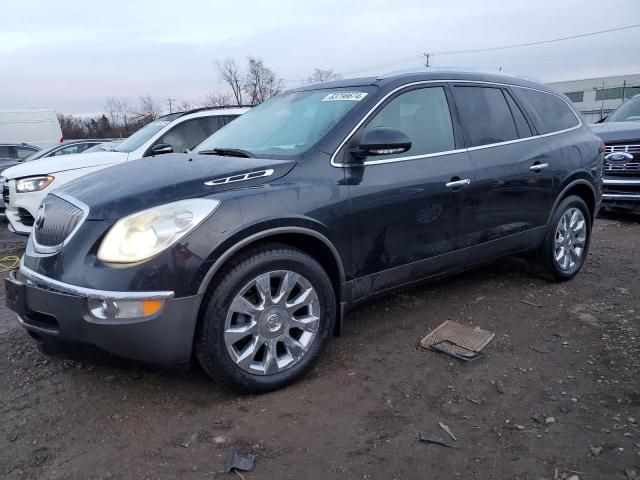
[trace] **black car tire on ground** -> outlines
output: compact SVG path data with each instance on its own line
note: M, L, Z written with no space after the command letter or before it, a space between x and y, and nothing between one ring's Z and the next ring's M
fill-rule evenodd
M581 269L587 258L591 239L592 221L591 214L585 202L578 196L573 195L562 200L556 208L549 223L548 229L543 244L537 252L532 266L536 274L551 281L560 282L566 281L572 279ZM574 208L580 209L586 223L586 227L585 231L586 239L583 252L574 268L569 271L562 270L555 259L555 248L556 232L559 224L564 214Z
M269 244L251 250L241 255L233 261L215 277L205 299L195 343L195 355L201 366L211 378L225 388L242 393L261 393L283 388L305 375L315 365L333 333L336 314L336 299L334 289L329 276L317 261L302 251L286 245L276 244ZM225 323L231 303L246 283L257 276L276 270L287 270L303 276L310 282L318 297L320 308L320 320L315 338L306 352L298 362L286 370L270 375L253 374L242 369L235 363L227 349L225 342Z

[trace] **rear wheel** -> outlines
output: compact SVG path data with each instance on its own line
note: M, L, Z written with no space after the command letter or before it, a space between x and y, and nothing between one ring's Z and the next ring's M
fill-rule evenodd
M226 387L249 393L259 393L281 388L297 380L309 371L317 361L331 335L335 319L336 301L331 281L319 263L302 251L287 246L269 245L249 252L234 262L217 277L218 281L209 294L196 343L196 355L201 366L212 378Z
M564 281L569 280L577 274L585 263L590 244L592 223L589 210L585 202L579 196L569 196L560 203L554 213L543 244L537 254L536 265L538 273L547 278L556 281Z

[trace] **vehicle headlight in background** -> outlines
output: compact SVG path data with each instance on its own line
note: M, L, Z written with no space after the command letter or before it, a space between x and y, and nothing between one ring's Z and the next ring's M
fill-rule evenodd
M54 177L50 175L39 176L29 177L23 178L16 181L16 193L26 193L38 191L42 190L48 186L54 179Z
M151 208L128 216L117 221L103 240L97 254L99 260L108 263L134 263L149 259L179 241L212 214L220 206L220 201L211 199L190 199L175 202Z

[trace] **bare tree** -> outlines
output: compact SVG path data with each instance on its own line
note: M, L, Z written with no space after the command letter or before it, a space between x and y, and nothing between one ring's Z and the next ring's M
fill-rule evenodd
M243 88L248 97L252 105L256 105L281 92L284 87L284 83L282 79L277 78L275 74L272 70L265 66L262 59L258 57L248 57L248 69Z
M113 97L107 97L106 103L104 108L112 126L116 126L120 124L119 107L119 102L117 98Z
M147 123L156 119L161 115L161 110L157 103L153 99L149 94L145 96L139 96L139 106L135 114L137 120Z
M315 68L313 73L308 78L307 83L317 83L336 80L341 80L343 77L339 74L334 72L333 69L328 69L324 70L324 69Z
M234 104L234 99L233 95L226 92L214 91L206 95L204 103L205 106L213 107L224 106L228 106Z
M191 102L184 100L183 101L182 100L176 109L180 112L184 112L189 111L194 109L195 107Z
M220 77L232 90L233 96L237 105L242 105L242 98L243 84L239 67L235 59L228 57L224 61L220 62L221 61L216 62Z
M112 126L116 126L121 127L122 133L127 137L131 132L131 125L135 120L136 116L129 105L128 100L124 97L107 97L107 101L105 107Z

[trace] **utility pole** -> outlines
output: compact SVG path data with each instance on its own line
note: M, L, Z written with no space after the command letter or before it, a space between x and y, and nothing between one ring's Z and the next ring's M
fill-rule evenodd
M603 79L601 102L601 118L604 118L604 107L605 89L605 82Z
M432 54L428 53L423 53L423 55L425 58L425 67L430 67L430 60L432 56Z
M168 98L167 100L169 108L169 113L172 113L172 108L173 102L177 101L176 100L171 98Z

